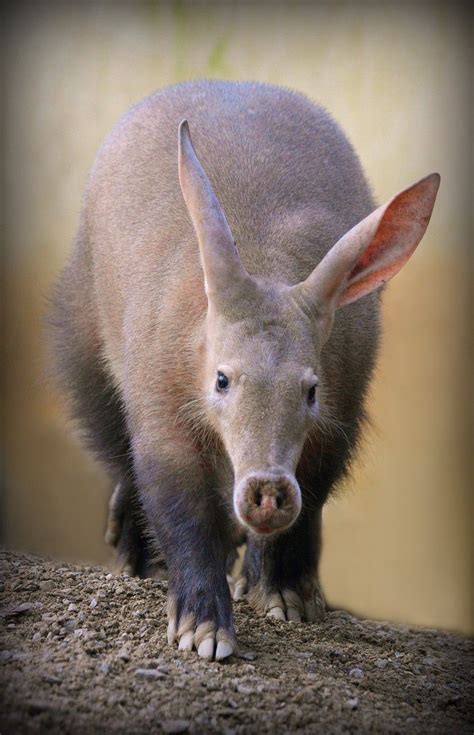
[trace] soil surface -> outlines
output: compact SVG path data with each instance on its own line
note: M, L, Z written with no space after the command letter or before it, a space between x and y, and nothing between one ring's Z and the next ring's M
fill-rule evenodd
M235 660L222 664L204 662L194 654L179 652L165 644L165 583L112 575L102 568L74 566L6 552L0 552L1 595L0 734L37 732L44 733L225 733L466 733L474 731L472 676L474 672L474 643L451 634L359 620L344 612L329 612L323 624L295 624L257 617L246 601L234 603L238 638L256 653L254 661Z

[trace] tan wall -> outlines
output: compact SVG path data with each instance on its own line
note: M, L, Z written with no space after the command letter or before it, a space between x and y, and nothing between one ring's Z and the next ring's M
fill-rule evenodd
M304 6L232 4L208 7L178 3L71 3L39 4L10 16L7 50L6 191L7 240L6 261L6 491L3 501L3 524L6 544L68 559L106 561L110 555L102 541L107 481L65 430L58 397L47 387L41 323L44 301L53 277L63 263L76 225L85 176L101 137L129 105L159 86L192 77L251 78L295 87L324 104L341 123L356 146L380 201L434 169L442 174L441 191L429 231L414 258L387 290L384 307L385 339L370 404L375 429L369 433L351 482L326 510L323 580L329 600L367 616L472 631L470 425L469 190L470 109L469 105L467 16L453 3L309 3Z

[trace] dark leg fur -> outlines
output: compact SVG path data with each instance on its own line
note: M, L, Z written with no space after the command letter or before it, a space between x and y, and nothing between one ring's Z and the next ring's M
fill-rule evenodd
M320 511L303 511L295 526L274 539L262 540L249 536L242 572L242 579L236 583L236 598L248 591L249 600L259 611L283 620L306 620L310 622L323 618L325 606L318 579L318 568L321 544L321 534Z
M284 533L268 540L261 540L249 534L241 578L235 582L233 597L237 598L247 593L251 602L260 611L283 620L318 620L324 615L325 605L318 578L318 569L321 550L321 518L322 508L333 486L342 475L350 453L350 445L346 438L339 440L339 451L328 457L321 457L321 448L309 445L298 467L297 476L302 492L303 504L301 514L294 526ZM322 462L313 460L320 455Z
M67 268L56 288L50 310L48 319L53 339L53 348L56 367L56 377L69 399L72 415L77 421L86 445L106 468L113 482L122 489L115 496L115 507L110 508L108 528L114 527L114 538L109 538L116 547L123 564L129 564L133 572L143 577L151 574L151 556L148 545L145 519L134 488L130 444L123 405L119 394L106 370L101 354L101 348L94 332L93 319L88 316L93 298L76 280L73 268Z
M144 514L139 501L134 483L122 481L116 485L109 502L109 513L105 537L105 541L116 548L119 565L119 569L132 575L143 577L166 578L166 567L162 555L157 551L154 539L150 538L150 533L146 525Z
M231 598L226 576L226 564L232 545L232 535L226 515L210 489L212 485L209 472L197 466L189 466L185 458L175 466L155 456L147 461L138 456L135 468L142 501L149 523L163 548L169 573L168 612L168 643L178 642L181 649L191 651L193 647L205 658L223 659L237 650L234 634Z

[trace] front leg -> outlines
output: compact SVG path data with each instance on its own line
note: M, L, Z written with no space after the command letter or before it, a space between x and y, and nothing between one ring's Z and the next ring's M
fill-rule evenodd
M325 604L318 580L318 566L321 544L321 510L303 510L295 525L285 533L267 540L261 540L253 536L249 536L241 577L235 585L235 599L247 592L249 601L259 612L280 620L313 622L324 618Z
M178 643L179 650L190 651L195 649L203 658L221 660L237 652L232 615L232 603L226 576L226 562L231 542L231 532L229 519L209 480L197 463L190 467L189 457L180 466L154 459L150 461L137 460L135 466L142 502L150 528L156 533L157 539L165 554L169 574L168 597L168 644Z

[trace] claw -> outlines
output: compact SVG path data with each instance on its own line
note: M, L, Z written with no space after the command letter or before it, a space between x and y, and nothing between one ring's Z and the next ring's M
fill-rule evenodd
M304 605L300 596L292 590L287 589L283 591L283 598L286 604L286 616L288 621L297 622L301 622L304 609Z
M242 598L245 594L247 590L247 579L242 576L234 581L232 595L234 600L238 600Z
M192 630L184 632L182 635L179 642L178 649L182 651L192 651L194 643L194 632Z
M214 653L214 637L204 639L199 645L198 650L198 655L203 658L208 660L212 660Z
M301 622L302 620L301 616L299 612L299 611L292 607L288 607L286 612L287 620L291 622Z
M215 657L216 661L221 661L228 657L233 653L234 649L232 645L226 640L222 640L218 642Z
M283 608L278 606L279 607L274 607L269 610L268 609L267 615L268 617L272 617L278 620L282 621L286 621L286 616L284 611Z
M176 639L177 632L176 629L176 621L173 620L168 623L167 632L167 639L168 645L173 645Z
M108 509L109 507L106 530L104 537L105 543L112 546L116 546L120 537L122 526L123 498L124 492L123 486L121 482L118 482L115 487L109 500Z
M167 615L168 619L167 634L167 640L169 645L174 644L177 636L177 603L175 597L171 595L168 595L167 604Z

